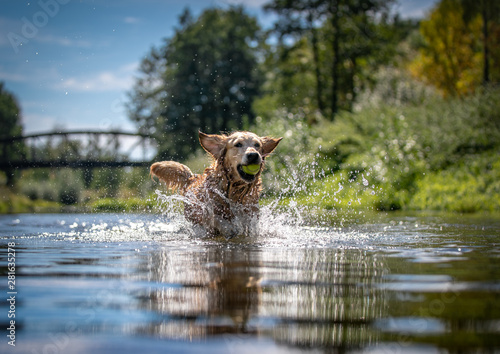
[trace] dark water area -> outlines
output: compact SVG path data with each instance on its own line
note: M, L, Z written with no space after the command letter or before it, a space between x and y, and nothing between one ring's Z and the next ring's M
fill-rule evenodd
M439 353L500 352L500 221L492 217L388 214L377 215L347 226L302 226L276 214L267 216L262 222L260 235L227 241L204 238L193 234L180 216L113 214L0 215L0 292L3 299L15 298L15 347L9 344L11 303L2 300L0 308L0 353L199 353ZM15 272L7 267L10 250L15 252ZM15 275L15 285L9 282L9 272Z

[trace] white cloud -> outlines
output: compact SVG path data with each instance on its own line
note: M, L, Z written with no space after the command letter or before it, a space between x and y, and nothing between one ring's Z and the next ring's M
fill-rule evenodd
M3 33L0 37L0 47L12 47L13 51L17 52L15 47L18 47L17 50L21 49L20 44L16 41L19 40L23 43L23 46L29 45L33 43L52 44L65 47L90 47L91 43L88 41L76 38L69 38L66 36L60 36L51 34L47 34L47 28L37 28L37 33L33 37L25 38L22 31L23 26L23 22L3 17L0 16L0 33ZM18 37L9 38L10 35ZM11 44L11 40L15 42Z
M52 35L40 35L36 37L35 36L34 40L40 43L49 44L53 44L66 47L82 47L86 48L91 46L91 43L88 41L75 39L71 39L67 37L56 36Z
M222 5L243 5L244 7L253 8L260 8L265 4L270 2L270 0L219 0L216 2Z
M92 92L115 91L122 91L131 89L134 83L134 74L138 66L136 62L119 67L116 71L103 71L93 75L77 77L72 77L61 80L61 82L57 84L55 88L59 89L63 89L67 91L80 92Z
M130 16L128 16L123 19L123 21L124 23L129 24L135 24L140 22L140 19L136 17Z
M24 134L28 134L36 132L47 131L57 126L61 126L60 122L56 117L49 115L38 114L32 113L27 113L22 115L22 122L24 129Z
M0 76L4 81L21 82L28 82L30 78L26 75L21 74L13 72L7 72L0 69Z
M21 64L21 65L9 69L8 65L0 66L0 78L8 82L25 83L32 85L36 85L41 86L48 82L52 81L56 78L60 76L55 67L51 67L37 68L33 69L32 67Z

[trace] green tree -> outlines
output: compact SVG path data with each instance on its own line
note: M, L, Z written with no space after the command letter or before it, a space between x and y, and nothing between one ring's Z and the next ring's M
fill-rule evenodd
M318 108L320 112L325 112L325 104L323 94L323 80L321 72L318 23L322 22L325 13L324 4L315 0L298 0L294 1L282 0L275 0L265 6L266 10L276 12L280 17L275 26L275 30L279 33L281 38L287 35L309 36L312 49L314 69L314 74L316 82L316 99ZM298 42L299 46L304 43ZM286 50L283 54L287 54Z
M259 91L260 81L257 69L257 48L261 40L260 29L255 18L248 16L241 7L231 7L227 10L217 9L207 9L195 21L187 9L179 19L180 25L171 38L167 39L163 47L153 49L143 61L140 68L141 75L130 95L129 112L131 119L137 123L140 131L155 136L160 144L159 158L184 158L192 153L198 130L216 132L242 128L245 116L251 124L254 117L251 107L254 99Z
M0 139L4 139L22 135L22 128L19 104L13 94L4 89L4 82L0 82L0 125L2 128L0 132ZM2 161L17 160L23 157L24 151L24 147L21 142L9 143L11 144L4 143L0 145L1 147L0 156ZM10 185L14 182L14 177L12 169L6 169L5 171L7 178L7 184Z
M339 109L350 109L357 91L356 80L361 74L364 67L380 55L385 49L390 48L387 44L391 42L387 35L395 33L385 30L393 19L389 14L389 6L393 0L275 0L266 5L266 9L278 12L280 18L275 29L281 36L294 35L300 35L307 36L311 44L312 57L313 61L310 66L314 74L316 82L316 99L319 111L324 115L334 118ZM296 38L292 43L292 47L298 43Z

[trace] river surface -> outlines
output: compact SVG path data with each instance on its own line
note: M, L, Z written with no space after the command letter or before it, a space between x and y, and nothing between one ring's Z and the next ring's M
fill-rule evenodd
M143 214L27 214L0 216L1 273L0 288L2 298L16 300L0 302L0 353L222 353L437 353L500 352L500 220L490 217L425 215L379 214L348 225L305 226L292 218L270 213L262 223L260 234L231 240L205 238L191 232L187 223L179 216ZM8 282L9 242L15 254L15 284ZM14 343L8 329L12 312L15 316Z

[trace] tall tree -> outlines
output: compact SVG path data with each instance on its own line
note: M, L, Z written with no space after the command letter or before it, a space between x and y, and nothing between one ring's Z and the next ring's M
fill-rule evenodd
M325 114L325 104L323 94L323 80L321 70L319 47L319 32L318 27L324 19L324 12L325 14L324 4L317 0L298 0L294 1L286 0L275 0L265 6L266 11L275 11L280 17L275 26L275 30L279 33L281 38L290 35L295 35L299 37L305 35L310 35L310 39L312 47L315 81L316 79L316 97L318 109L321 113Z
M3 82L0 82L0 120L2 128L0 132L0 136L2 138L20 135L22 134L22 126L20 120L20 110L19 105L16 99L13 94L6 90Z
M381 45L385 40L377 28L389 20L389 6L394 0L272 0L265 8L276 12L281 16L276 29L282 36L292 34L310 34L314 64L314 69L316 80L316 97L318 108L325 116L329 116L333 119L340 108L349 109L356 92L354 83L355 77L360 71L359 63L362 58L366 58L380 49ZM328 82L330 86L329 95L325 90ZM325 48L329 48L329 53L325 52Z
M482 32L483 54L483 76L482 80L483 84L488 84L491 80L491 62L496 59L494 53L492 56L492 49L498 46L500 41L497 34L500 29L500 2L491 0L460 0L462 6L464 10L463 14L466 25L472 23L479 14L482 20ZM493 32L493 37L489 34Z
M131 119L136 122L141 131L155 135L160 143L159 155L163 158L185 158L193 149L198 130L216 132L242 128L245 115L251 123L253 119L252 102L258 93L260 82L257 66L257 47L261 39L260 29L255 18L248 16L241 7L231 7L227 10L217 9L209 9L203 12L198 19L194 20L189 11L185 10L179 20L179 26L172 37L167 39L163 47L153 49L143 61L140 68L141 75L130 95L129 111Z
M2 128L0 132L0 139L2 139L22 135L22 128L19 104L13 94L4 89L4 83L0 81L0 125ZM24 146L20 141L13 144L2 144L2 150L0 153L1 158L6 161L18 159L22 157L24 152ZM13 183L13 171L9 169L5 171L7 178L7 184L10 185Z
M429 18L420 23L420 32L425 42L418 55L411 64L410 69L413 74L440 89L444 95L462 95L470 93L481 83L482 54L480 47L482 22L480 16L476 14L473 18L466 22L463 7L460 0L441 0L431 12Z

